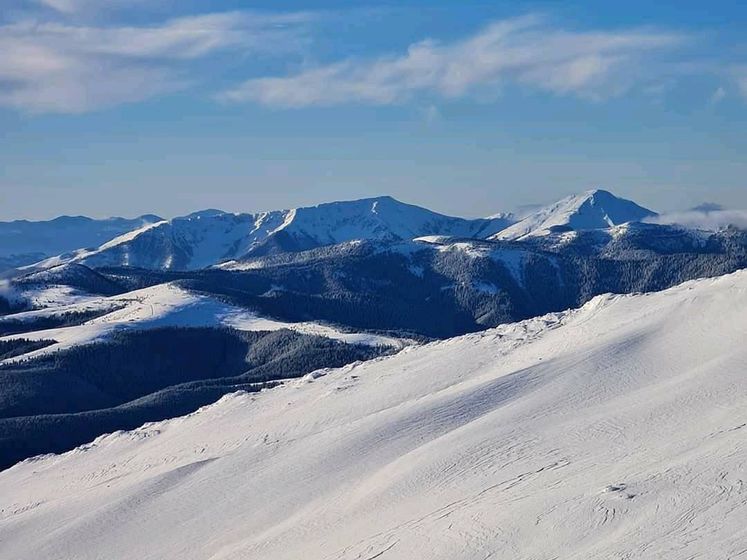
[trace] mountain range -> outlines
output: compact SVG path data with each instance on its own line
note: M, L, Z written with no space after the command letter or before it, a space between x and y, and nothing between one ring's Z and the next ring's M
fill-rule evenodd
M497 214L487 218L469 219L446 216L387 197L321 204L317 206L252 214L236 214L215 210L206 210L169 220L137 219L137 226L93 248L76 244L80 238L59 230L58 245L66 243L66 254L57 255L40 262L41 267L70 262L77 262L94 266L122 266L174 270L193 270L277 253L296 252L357 240L392 242L427 236L485 239L518 239L554 232L608 228L629 222L637 222L656 213L602 190L593 190L567 199L529 215L517 223L510 213ZM93 222L114 232L108 222ZM47 231L50 223L39 223L40 230Z
M600 294L660 291L692 279L723 275L747 267L747 232L736 228L709 231L644 222L655 213L602 190L593 190L540 209L519 221L507 214L472 220L446 216L384 197L257 214L234 214L212 209L165 221L149 215L133 221L133 228L93 247L70 247L78 238L59 230L55 247L66 246L68 251L6 272L0 283L0 455L0 468L39 453L64 451L107 432L189 413L235 389L254 391L319 368L385 355L419 343L472 333L583 305ZM159 351L149 342L148 335L164 347ZM38 226L48 233L51 221Z
M19 220L8 222L0 222L0 271L31 264L48 257L84 248L95 248L116 237L149 224L161 221L160 217L153 215L144 215L133 219L129 219L117 217L99 220L81 216L63 216L47 221L37 221Z
M155 216L97 221L81 218L0 224L5 269L0 284L0 555L4 558L338 558L342 560L434 558L733 558L744 552L743 447L747 398L743 381L747 327L747 231L733 226L710 230L666 224L654 212L602 190L593 189L522 216L501 213L480 220L450 217L384 197L253 214L207 210L165 221Z
M60 256L47 260L43 265L78 262L95 266L115 265L174 270L191 270L209 267L230 260L240 260L280 252L296 252L356 240L398 241L428 235L439 235L486 238L502 230L511 223L510 217L501 215L488 218L471 220L446 216L415 206L402 203L389 196L369 199L323 204L312 207L248 214L236 214L215 210L201 211L185 216L149 224L117 237L92 250L79 250L73 255Z

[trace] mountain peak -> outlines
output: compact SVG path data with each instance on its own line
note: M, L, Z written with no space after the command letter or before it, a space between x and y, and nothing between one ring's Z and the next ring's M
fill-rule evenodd
M151 222L153 223L163 221L163 218L157 215L153 214L144 214L135 219L143 221L144 223Z
M400 206L404 207L411 206L394 198L389 195L380 195L382 196L368 197L358 199L327 202L320 203L313 206L295 208L296 211L305 211L325 209L336 208L367 209L373 208L378 205L383 204L394 206Z
M602 204L615 201L626 200L618 197L609 191L601 188L597 188L588 190L576 195L572 195L561 200L567 200L574 199L579 205L588 202L591 204Z
M707 213L724 211L725 207L719 204L710 202L705 202L689 209L689 211L694 212Z
M210 208L212 209L206 209L193 212L181 218L182 219L195 219L212 218L220 216L227 214L227 212L217 209Z
M304 240L314 240L317 245L328 245L358 239L385 240L410 239L424 235L444 234L468 237L476 236L479 230L489 227L485 220L471 220L443 215L418 206L402 202L388 195L348 201L333 202L296 210L292 220L287 223L283 229L288 234ZM496 228L492 231L498 231L506 226L506 220L495 219Z
M604 229L628 222L636 222L657 214L627 199L620 198L605 189L592 189L579 194L566 197L527 216L517 223L498 233L495 239L515 239L545 235L553 232L598 229Z
M588 196L593 196L597 195L610 197L617 198L614 194L607 190L602 188L595 188L587 190L584 194Z

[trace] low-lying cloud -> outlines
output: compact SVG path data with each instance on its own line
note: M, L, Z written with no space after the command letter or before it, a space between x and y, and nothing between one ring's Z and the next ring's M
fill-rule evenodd
M686 211L662 214L645 220L650 223L679 225L691 228L707 230L719 230L727 227L732 226L742 229L747 229L747 210L725 210L721 209L713 210L702 210L694 209Z

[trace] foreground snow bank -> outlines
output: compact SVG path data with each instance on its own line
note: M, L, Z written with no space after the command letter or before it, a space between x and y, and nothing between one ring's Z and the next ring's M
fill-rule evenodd
M383 559L568 558L731 558L743 552L747 540L744 474L747 469L747 271L719 278L696 281L653 295L600 297L576 311L544 317L446 341L406 349L395 356L316 375L258 394L236 393L190 416L107 436L65 455L37 458L0 473L0 552L7 558Z

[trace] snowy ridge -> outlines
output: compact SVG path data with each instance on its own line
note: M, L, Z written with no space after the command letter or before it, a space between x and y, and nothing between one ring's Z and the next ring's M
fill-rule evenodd
M279 251L296 251L357 240L389 241L406 240L429 234L485 238L505 228L511 221L502 215L492 218L470 220L446 216L415 206L402 203L389 196L369 199L329 203L311 207L250 214L235 214L214 210L204 211L152 224L114 239L94 250L79 250L73 254L55 257L39 263L36 267L52 266L67 262L80 262L93 266L120 265L159 269L199 269Z
M637 222L657 214L630 201L619 198L604 190L596 189L565 198L549 206L540 209L495 235L493 239L520 239L525 237L540 236L553 232L599 229L604 229L630 222Z
M390 197L385 197L348 202L335 202L297 210L293 220L285 226L285 230L298 236L313 238L326 246L356 239L379 240L407 240L428 234L467 237L486 237L506 226L508 219L502 215L484 219L470 220L445 216L416 206L402 203Z
M99 252L132 240L141 234L153 228L161 226L169 222L162 220L151 224L147 224L142 227L126 233L113 239L102 245L98 248Z
M6 318L15 321L29 321L43 317L78 311L98 311L102 315L79 325L8 335L0 340L24 339L37 340L55 340L57 343L35 351L1 361L0 365L46 354L74 346L104 339L113 331L167 327L214 327L225 326L247 331L271 331L283 329L291 329L302 333L322 336L352 344L382 345L397 348L403 347L407 342L396 338L364 333L344 332L334 327L314 322L291 323L262 317L245 309L226 304L208 296L189 292L174 284L162 284L110 297L70 297L73 303L52 308L12 314Z
M110 249L123 245L135 239L140 235L154 228L156 228L168 223L165 219L155 222L146 224L116 237L94 249L76 249L71 255L67 254L54 256L34 264L28 265L20 268L21 271L34 270L39 270L43 271L51 268L63 266L70 263L82 262ZM130 261L126 257L125 261Z
M257 394L235 394L190 416L107 436L73 452L24 462L0 474L0 541L8 558L77 558L343 559L508 559L561 557L568 558L734 558L744 551L746 504L743 477L746 463L747 397L743 376L747 358L747 270L723 277L688 282L672 289L647 295L597 297L580 309L405 350L394 356L327 372Z
M20 220L9 222L0 222L0 261L5 261L16 267L27 265L53 255L99 246L116 237L144 226L158 222L162 219L153 215L145 215L134 219L112 218L98 220L80 216L63 216L47 221L35 221Z

